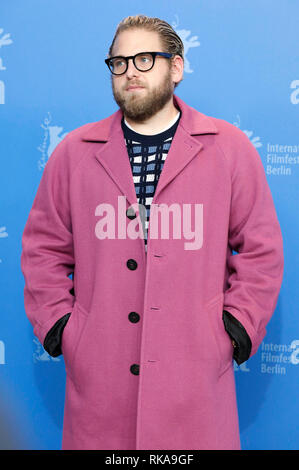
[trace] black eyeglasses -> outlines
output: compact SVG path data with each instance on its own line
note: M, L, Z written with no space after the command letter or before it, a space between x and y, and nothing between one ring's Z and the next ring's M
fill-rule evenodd
M115 75L121 75L127 72L128 67L128 63L129 59L132 59L135 66L137 70L144 72L152 69L155 63L156 56L161 56L165 58L170 58L174 55L170 53L158 52L142 52L132 56L126 56L128 57L121 56L117 56L105 59L105 63L106 63L110 71Z

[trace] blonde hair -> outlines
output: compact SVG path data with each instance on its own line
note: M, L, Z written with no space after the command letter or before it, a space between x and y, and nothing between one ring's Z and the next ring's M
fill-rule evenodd
M170 24L165 21L155 17L150 17L143 15L137 15L133 16L129 16L125 18L118 24L113 40L109 49L108 58L112 56L113 49L117 36L123 31L133 28L138 28L158 33L161 41L163 51L178 55L184 60L184 45L182 40L174 30ZM174 57L173 56L169 61L170 66L172 61ZM174 83L176 88L180 82L179 83Z

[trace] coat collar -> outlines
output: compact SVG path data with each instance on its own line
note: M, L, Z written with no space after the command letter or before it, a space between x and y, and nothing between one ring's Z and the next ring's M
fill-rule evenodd
M92 142L105 142L107 144L95 147L95 157L100 164L104 167L108 174L126 197L130 205L136 203L135 210L138 211L138 205L131 167L126 148L123 132L121 126L122 112L119 108L115 113L104 119L95 123L90 129L81 136L82 140ZM194 135L211 134L217 134L218 130L212 119L189 106L181 99L177 96L173 94L174 102L181 111L181 118L171 145L160 176L158 182L152 203L156 203L158 197L162 191L183 169L192 159L198 155L203 146L201 142L193 137Z
M185 103L181 98L174 94L174 102L181 111L181 116L179 126L183 127L187 133L191 135L212 134L218 133L218 129L211 118L201 113ZM104 119L95 123L82 137L83 141L105 142L109 141L117 129L121 127L121 121L123 114L119 108L115 113Z

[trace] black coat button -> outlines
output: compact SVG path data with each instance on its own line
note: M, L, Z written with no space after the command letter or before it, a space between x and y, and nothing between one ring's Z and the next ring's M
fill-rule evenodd
M140 317L140 315L136 312L130 312L130 314L128 316L129 320L133 323L137 323L139 321Z
M131 365L130 369L131 373L135 375L139 375L139 366L138 364L135 364Z
M131 207L129 207L126 212L126 214L129 219L133 219L136 218L136 214L133 208Z
M135 270L137 267L137 262L133 259L129 259L127 262L127 267L131 270Z

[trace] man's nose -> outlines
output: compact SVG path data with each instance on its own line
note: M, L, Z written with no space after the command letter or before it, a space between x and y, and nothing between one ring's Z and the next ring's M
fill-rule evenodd
M128 62L128 68L126 72L127 77L131 77L139 75L140 72L137 70L134 64L132 59L129 59Z

